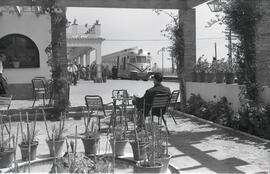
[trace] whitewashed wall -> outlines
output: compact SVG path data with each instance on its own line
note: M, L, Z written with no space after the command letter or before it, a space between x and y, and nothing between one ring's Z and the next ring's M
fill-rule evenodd
M188 82L186 83L187 95L188 100L192 93L196 94L200 94L200 95L204 100L209 101L216 101L220 99L221 97L225 96L231 104L232 107L234 111L238 111L240 107L240 103L239 98L240 89L238 84L227 84L223 83L219 84L213 83L206 83L192 82ZM261 89L263 89L260 94L261 98L262 101L267 104L270 104L270 88L266 86L265 86Z
M48 78L50 77L50 69L46 62L48 59L45 53L45 49L51 41L51 23L49 15L41 15L37 16L37 15L31 12L24 12L21 16L14 14L4 13L0 18L0 38L1 38L9 34L21 34L26 36L33 40L33 41L37 46L39 50L40 58L40 68L29 68L9 69L5 69L3 74L8 78L8 84L20 84L31 83L31 79L36 76L44 76Z

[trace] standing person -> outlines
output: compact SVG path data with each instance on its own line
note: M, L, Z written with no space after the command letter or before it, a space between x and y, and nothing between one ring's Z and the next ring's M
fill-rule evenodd
M139 111L142 111L143 108L145 108L144 110L144 117L143 117L141 113L139 120L139 124L140 124L144 121L142 119L149 115L148 114L151 108L152 101L155 95L158 94L166 94L170 95L171 93L169 88L162 85L161 83L163 79L163 77L161 73L160 72L156 72L153 76L153 81L154 87L151 88L147 90L146 91L143 97L140 98L135 96L134 97L133 103ZM160 116L160 111L158 108L157 110L153 109L152 114L158 116ZM164 114L166 109L165 107L162 111L162 114ZM143 105L145 101L145 107Z
M6 59L6 55L4 53L0 53L0 96L5 96L9 95L8 89L8 85L5 78L4 78L2 74L3 72L3 63Z
M87 65L85 69L87 70L85 72L86 74L85 80L90 80L90 65Z
M117 75L118 71L117 66L114 65L112 68L112 79L117 79Z

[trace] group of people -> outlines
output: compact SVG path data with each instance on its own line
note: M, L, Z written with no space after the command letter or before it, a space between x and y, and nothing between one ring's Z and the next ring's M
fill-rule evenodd
M85 66L78 64L78 66L76 62L74 62L69 64L67 69L68 71L68 75L69 83L75 85L77 85L78 80L82 79L85 80L95 80L97 73L97 65L94 63L93 63L90 65ZM102 66L102 77L103 81L107 81L106 80L110 75L110 73L107 65L106 67Z

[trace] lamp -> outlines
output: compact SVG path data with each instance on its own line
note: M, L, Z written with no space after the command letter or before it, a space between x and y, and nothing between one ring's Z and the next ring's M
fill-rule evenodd
M207 3L207 4L209 8L212 12L218 12L222 11L222 4L223 4L222 0L213 0Z

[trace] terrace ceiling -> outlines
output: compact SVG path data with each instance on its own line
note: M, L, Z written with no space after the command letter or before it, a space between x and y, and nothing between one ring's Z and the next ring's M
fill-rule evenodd
M57 6L62 7L90 7L111 8L135 8L156 9L183 9L183 10L192 8L201 4L210 0L56 0L56 2ZM45 3L44 2L49 0L0 0L0 6L40 6Z

